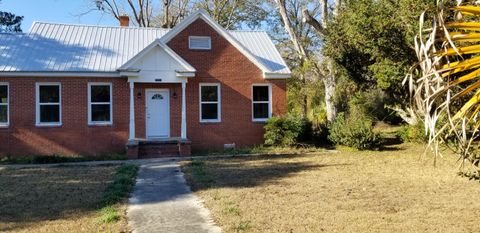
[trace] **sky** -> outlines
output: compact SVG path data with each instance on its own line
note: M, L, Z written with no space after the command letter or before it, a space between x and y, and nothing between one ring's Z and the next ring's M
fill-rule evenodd
M4 11L13 13L19 16L24 16L24 20L22 22L22 28L23 32L27 32L34 21L48 22L81 24L100 25L118 25L117 21L108 15L100 13L99 11L91 11L90 13L82 15L82 14L92 9L89 3L93 0L0 0L0 11Z

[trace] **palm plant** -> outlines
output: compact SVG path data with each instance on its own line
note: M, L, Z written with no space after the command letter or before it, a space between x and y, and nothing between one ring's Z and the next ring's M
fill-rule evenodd
M435 152L435 158L442 155L439 149L440 144L446 145L455 151L460 157L462 169L468 166L478 174L478 167L480 156L478 152L479 147L480 109L480 7L476 1L448 1L438 0L436 9L424 12L420 18L420 31L415 41L417 55L419 62L405 80L409 85L413 106L424 122L426 132L429 136L428 146ZM426 27L427 21L431 26Z

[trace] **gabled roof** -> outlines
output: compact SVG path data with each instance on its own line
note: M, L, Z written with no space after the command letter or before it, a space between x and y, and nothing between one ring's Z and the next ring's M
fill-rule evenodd
M202 10L199 10L194 13L190 15L182 21L160 39L162 42L167 43L191 24L198 19L202 19L214 29L217 33L223 37L228 41L259 68L265 73L272 72L268 67L263 64L263 63L228 32L210 17L206 11Z
M0 33L0 75L7 75L12 72L16 75L29 72L44 73L51 76L64 74L73 75L77 74L87 76L93 73L118 76L118 70L148 46L158 39L164 46L169 37L176 34L189 24L199 18L210 24L220 33L267 74L275 74L271 77L288 77L291 72L275 47L272 41L265 32L255 31L226 31L211 19L206 13L201 11L194 14L183 21L172 30L157 28L146 28L65 24L34 22L29 33L24 34L6 33Z
M163 43L158 39L157 39L149 45L119 68L118 70L121 71L126 71L128 70L138 61L151 51L157 46L158 46L163 50L171 57L181 65L184 69L185 70L180 70L177 72L196 72L196 69L193 67L176 53L166 45Z

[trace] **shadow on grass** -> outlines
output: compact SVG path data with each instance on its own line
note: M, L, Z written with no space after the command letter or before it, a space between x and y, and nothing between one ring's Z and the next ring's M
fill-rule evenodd
M295 174L300 172L334 166L348 166L351 164L315 164L308 162L292 162L286 158L297 158L309 155L265 155L267 156L243 157L237 157L218 160L212 159L200 159L191 161L182 167L185 172L187 180L193 190L198 190L222 187L242 188L260 186L267 183L276 183L281 179Z
M104 195L104 191L114 176L117 167L113 166L98 166L96 167L65 167L42 169L8 169L0 171L0 232L8 232L33 226L42 221L49 220L78 218L97 210L102 207L102 195Z

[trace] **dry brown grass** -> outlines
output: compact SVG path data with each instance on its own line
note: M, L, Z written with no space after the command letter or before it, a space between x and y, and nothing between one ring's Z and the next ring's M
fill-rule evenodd
M480 183L456 175L455 159L451 157L443 159L434 169L432 159L419 159L424 150L422 145L403 144L377 152L367 151L363 152L341 151L337 153L328 152L302 156L272 156L203 160L194 166L187 161L183 165L188 180L192 184L196 194L200 196L211 211L215 221L226 232L244 231L249 232L480 232L478 217L480 213Z
M0 170L0 232L120 232L128 230L125 215L126 205L118 205L123 217L117 223L105 224L98 221L102 195L108 183L111 182L116 170L117 166L100 166L96 167L65 167L38 169L12 169Z

